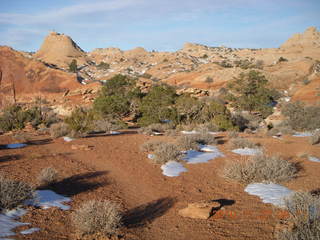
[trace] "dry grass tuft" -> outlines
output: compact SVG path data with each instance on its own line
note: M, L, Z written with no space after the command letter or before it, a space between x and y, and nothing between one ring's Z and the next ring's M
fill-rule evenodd
M68 125L62 122L58 123L56 123L51 125L50 130L50 134L52 138L57 138L65 136L69 134L70 133L70 129L69 129Z
M115 234L121 225L121 219L122 217L120 211L120 206L116 203L107 200L105 201L101 201L91 200L83 204L77 209L72 213L72 221L77 231L80 235L91 234L102 234L107 236Z
M235 180L239 182L247 184L257 182L272 182L277 183L284 182L296 177L298 170L296 165L278 157L274 156L272 157L260 154L242 162L234 162L230 163L225 167L224 172L225 177Z
M179 147L182 149L180 150L189 150L193 149L194 150L198 150L199 148L199 144L205 145L209 144L217 144L217 140L216 139L213 135L206 132L201 132L203 133L196 134L184 135L178 138L177 142Z
M181 161L181 159L183 155L179 149L176 145L171 143L167 143L163 142L156 147L154 151L154 159L155 163L160 164L164 164L169 161Z
M289 226L293 226L292 227L277 233L277 239L282 240L320 240L320 198L317 196L312 196L312 194L303 192L295 192L291 197L286 200L286 207L289 212L290 216L287 221Z
M233 149L242 148L255 148L258 146L254 143L253 143L246 139L241 137L239 137L231 139L230 144L231 144L231 148Z
M56 182L57 182L58 178L58 171L55 169L51 167L47 167L49 168L43 168L38 177L38 181L41 187L42 186L47 186L52 184Z
M164 144L164 142L156 140L152 140L147 142L146 142L140 146L140 151L145 152L152 152L156 150L161 144Z
M37 196L34 190L31 186L26 183L18 181L11 180L6 178L2 176L0 176L0 212L4 210L7 210L15 208L18 206L23 204L26 200L33 199Z

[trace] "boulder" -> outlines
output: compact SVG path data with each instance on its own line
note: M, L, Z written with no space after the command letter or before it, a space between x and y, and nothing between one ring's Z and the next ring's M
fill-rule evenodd
M186 217L196 219L208 219L212 214L212 210L213 212L214 208L219 208L221 205L217 202L213 202L209 201L211 202L205 202L191 203L187 205L189 206L183 209L179 210L178 214L183 217Z

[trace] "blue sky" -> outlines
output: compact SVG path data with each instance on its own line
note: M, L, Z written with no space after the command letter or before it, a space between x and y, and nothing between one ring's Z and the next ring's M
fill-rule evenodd
M320 31L320 0L56 0L52 1L44 0L0 0L0 45L9 45L18 50L35 51L39 48L45 36L52 30L69 35L86 51L90 51L95 48L118 47L125 50L140 46L149 50L172 51L180 49L185 42L191 42L205 44L211 46L249 47L254 48L278 47L294 33L303 32L308 26L316 26Z

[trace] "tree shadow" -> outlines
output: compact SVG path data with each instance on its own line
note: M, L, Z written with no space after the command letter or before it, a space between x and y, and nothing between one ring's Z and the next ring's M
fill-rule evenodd
M310 193L312 196L320 197L320 188L316 188L318 189L311 190Z
M139 132L135 131L128 131L120 132L120 134L112 134L107 132L99 131L95 131L97 132L92 132L87 136L84 138L93 138L98 137L115 136L128 135L132 134L136 134Z
M71 197L84 192L91 191L104 186L108 184L107 180L105 179L105 175L109 172L107 171L96 171L94 172L90 172L82 174L75 175L64 179L58 182L53 183L49 185L42 186L38 189L50 189L58 193L66 196Z
M160 217L166 213L173 206L176 201L174 198L162 198L151 202L137 207L127 211L124 215L123 220L123 224L128 228L134 228L143 226L147 224L148 223L150 223L157 218Z
M13 154L15 155L10 155L0 156L0 163L4 163L5 162L18 160L22 158L22 155L18 154Z
M52 142L52 139L48 139L50 138L46 139L36 140L27 141L26 144L29 145L44 145L48 144Z

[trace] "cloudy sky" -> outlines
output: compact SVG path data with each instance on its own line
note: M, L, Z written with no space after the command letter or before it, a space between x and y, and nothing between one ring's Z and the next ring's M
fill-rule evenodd
M69 35L86 51L90 51L95 48L118 47L125 50L140 46L150 50L173 51L181 48L185 42L194 42L212 46L249 47L254 48L277 47L294 33L303 32L308 26L316 26L320 31L320 0L56 0L52 1L40 0L0 0L0 45L8 45L20 50L35 51L39 48L44 37L52 30Z

